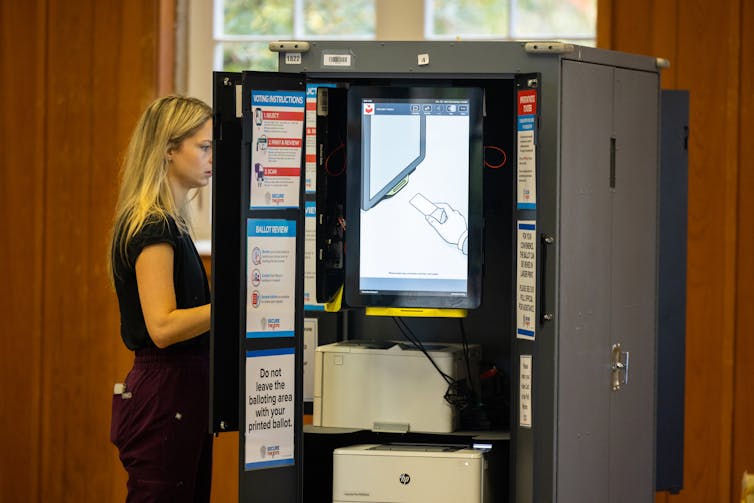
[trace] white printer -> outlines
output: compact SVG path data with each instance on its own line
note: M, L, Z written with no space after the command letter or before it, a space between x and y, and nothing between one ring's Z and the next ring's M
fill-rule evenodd
M448 383L423 352L406 342L382 341L346 341L316 347L315 366L313 420L314 426L369 429L375 431L448 433L456 429L459 417L456 410L444 397L448 389ZM463 344L424 343L424 348L440 370L453 379L465 379L467 375ZM472 379L478 378L480 351L479 345L469 345L469 357Z
M458 446L367 444L335 449L333 455L333 503L379 502L406 503L487 503L493 501L488 487L486 451Z

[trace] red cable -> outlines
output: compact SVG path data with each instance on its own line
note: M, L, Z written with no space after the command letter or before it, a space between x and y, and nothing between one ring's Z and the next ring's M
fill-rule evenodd
M502 154L502 160L499 164L493 165L488 163L486 159L484 161L485 166L492 169L496 169L500 168L506 164L507 160L507 156L505 152L502 148L494 146L484 146L485 150L488 149L496 150Z
M346 165L344 157L340 170L336 173L331 172L329 168L329 162L332 156L337 152L345 147L345 143L341 143L339 146L332 150L325 159L323 166L326 173L330 176L340 176L345 170Z

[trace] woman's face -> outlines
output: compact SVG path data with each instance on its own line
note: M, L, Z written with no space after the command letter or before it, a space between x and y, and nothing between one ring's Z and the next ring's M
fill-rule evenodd
M183 140L178 147L168 154L168 176L175 185L186 190L202 187L207 185L212 174L212 120L208 120L195 134Z

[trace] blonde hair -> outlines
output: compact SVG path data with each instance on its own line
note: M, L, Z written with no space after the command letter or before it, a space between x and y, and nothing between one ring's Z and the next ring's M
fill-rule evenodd
M110 238L108 261L111 278L115 277L114 262L115 254L119 253L124 261L128 262L126 250L129 242L140 230L148 219L156 218L165 221L170 217L175 221L181 232L187 232L190 221L186 208L177 208L167 178L167 154L178 147L187 138L195 134L212 116L212 110L206 103L195 98L171 95L156 100L149 105L140 118L131 137L121 169L120 189L115 211L114 223Z

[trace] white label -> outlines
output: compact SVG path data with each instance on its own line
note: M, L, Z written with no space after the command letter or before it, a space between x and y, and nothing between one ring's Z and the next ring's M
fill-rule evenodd
M294 423L295 401L295 348L281 348L246 352L246 360L245 393L247 397L245 408L246 422L244 432L245 436L244 449L245 471L294 464Z
M516 303L517 321L517 327L516 334L517 338L535 340L536 302L536 258L537 244L536 221L518 221L517 255L516 259L517 269Z
M248 219L247 224L247 287L246 338L294 337L295 304L296 222L287 220L263 219Z
M417 57L417 64L420 66L424 66L429 64L429 54L424 53L426 54L419 54Z
M236 118L243 118L243 101L242 96L243 96L242 92L243 86L241 85L235 85L235 97L236 105L235 114Z
M532 388L532 355L520 355L519 397L519 427L532 428L531 392Z
M352 58L350 54L323 54L323 66L349 67L352 66Z
M285 63L290 65L297 64L295 65L301 64L302 60L301 53L286 53L285 56Z
M250 208L255 209L284 208L299 208L299 190L301 178L301 160L304 142L305 99L304 92L294 91L252 91L252 100L253 127L252 131L250 191Z
M303 364L304 368L303 372L304 378L303 400L307 402L314 402L314 371L315 352L318 342L318 320L315 318L304 318L304 337Z

